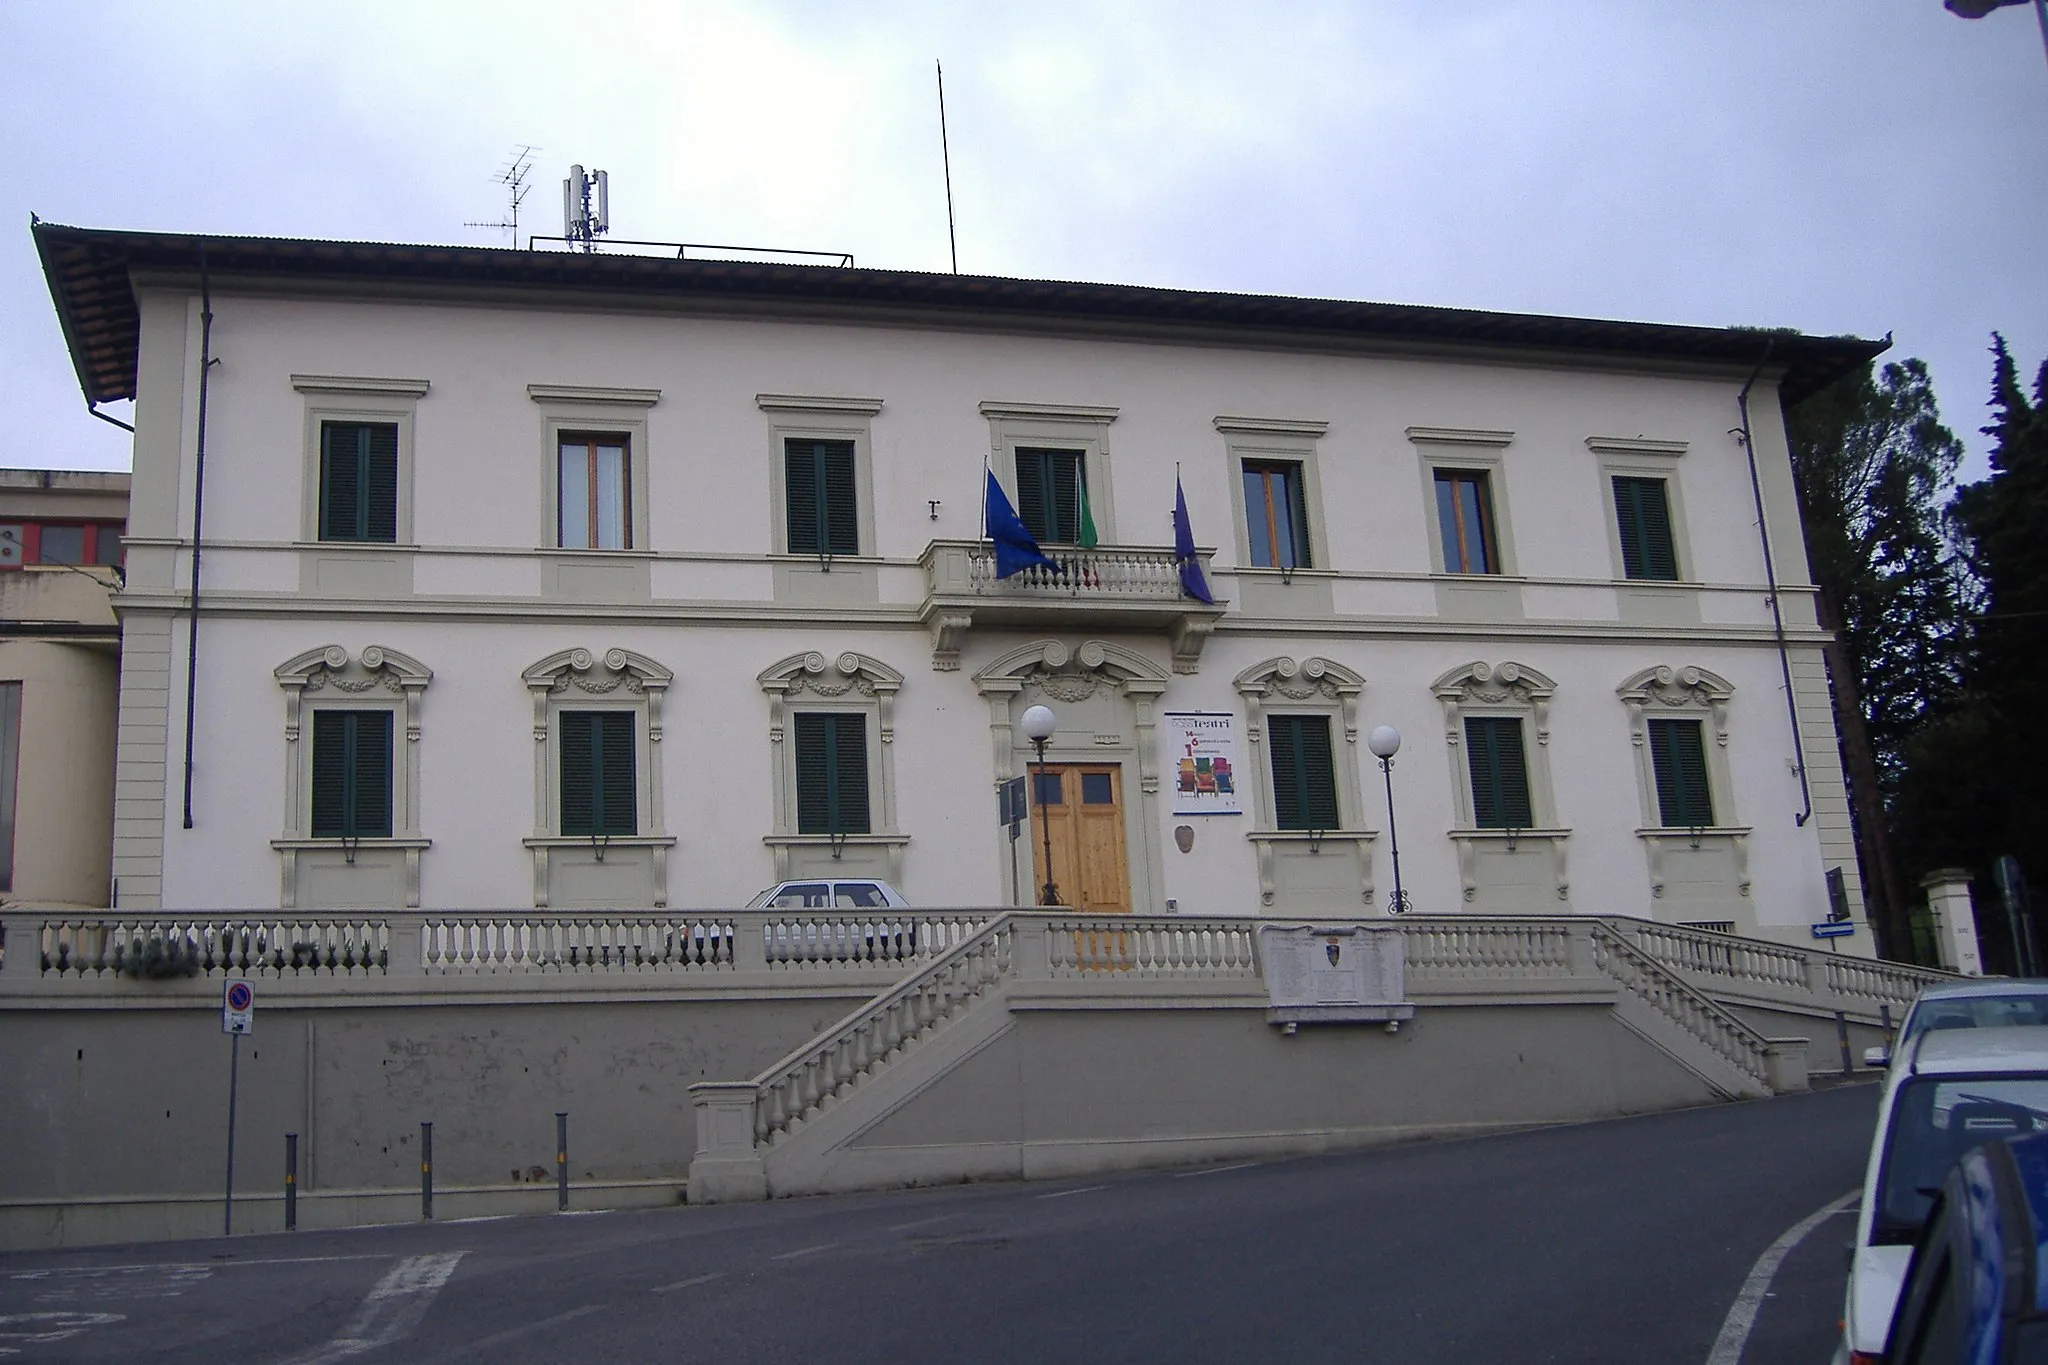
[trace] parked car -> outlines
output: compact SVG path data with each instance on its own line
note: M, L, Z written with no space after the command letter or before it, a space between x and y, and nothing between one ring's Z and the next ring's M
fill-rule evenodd
M913 917L877 917L825 923L811 921L790 925L772 923L764 927L764 946L770 962L907 962L918 955L918 925ZM886 880L856 879L788 880L758 893L747 908L798 909L821 911L884 911L909 908L907 900Z
M1903 1055L1913 1040L1928 1030L2031 1025L2048 1025L2048 979L1991 978L1931 987L1921 993L1909 1009L1890 1048L1879 1046L1865 1049L1864 1064L1873 1068L1887 1066L1893 1056Z
M890 883L876 879L786 880L761 892L748 902L747 908L864 909L891 907L909 908L909 902Z
M1867 1166L1844 1311L1844 1341L1835 1359L1855 1365L1875 1365L1882 1360L1887 1333L1915 1243L1947 1172L1961 1157L1984 1142L2048 1131L2048 1026L1989 1026L1923 1030L1887 1075Z
M1889 1365L2030 1365L2048 1360L2048 1134L1984 1144L1966 1153L1948 1173L1915 1246L1889 1331L1883 1360Z

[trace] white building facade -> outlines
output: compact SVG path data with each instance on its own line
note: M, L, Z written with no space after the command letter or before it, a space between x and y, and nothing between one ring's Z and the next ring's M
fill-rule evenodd
M1870 952L1780 407L1882 348L1846 339L832 268L101 232L39 225L36 236L89 401L136 398L114 849L121 908L730 907L783 877L885 875L918 906L1029 904L1050 872L1063 902L1092 910L1349 917L1387 912L1396 832L1408 903L1424 913L1621 913L1809 943L1839 867L1858 929L1843 950ZM996 580L982 524L986 469L1061 568ZM1022 838L998 822L998 787L1033 764L1021 714L1042 702L1059 718ZM1215 604L1183 593L1171 544L1177 479ZM1365 740L1382 724L1404 736L1388 785Z

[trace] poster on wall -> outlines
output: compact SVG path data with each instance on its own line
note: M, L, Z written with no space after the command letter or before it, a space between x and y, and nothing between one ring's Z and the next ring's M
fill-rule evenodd
M1174 815L1233 815L1243 813L1237 743L1236 717L1233 713L1171 712L1163 714L1168 780L1172 785Z

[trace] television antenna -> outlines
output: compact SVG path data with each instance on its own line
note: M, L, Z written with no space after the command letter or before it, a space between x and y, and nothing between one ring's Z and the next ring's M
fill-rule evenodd
M463 225L505 231L510 233L512 245L516 248L518 241L518 226L520 206L532 187L526 182L532 167L532 153L537 149L530 145L522 145L512 156L508 165L494 179L506 187L509 202L506 217L496 222L468 221Z
M587 252L595 251L597 237L609 233L608 190L608 173L596 168L587 173L581 164L571 164L569 177L563 182L564 238Z

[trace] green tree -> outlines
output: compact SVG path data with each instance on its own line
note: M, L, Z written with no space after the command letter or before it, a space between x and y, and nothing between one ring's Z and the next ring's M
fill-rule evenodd
M1895 814L1904 860L1916 872L1943 865L1966 867L1977 875L1980 904L1989 890L1989 866L2001 854L2017 855L2040 900L2048 867L2048 716L2038 692L2048 674L2048 362L2037 371L2030 397L2003 337L1994 337L1993 422L1982 430L1994 438L1989 478L1957 489L1952 512L1982 594L1959 695L1913 740Z
M1835 637L1826 654L1868 910L1885 956L1903 958L1911 955L1910 906L1899 861L1893 851L1888 806L1905 772L1909 741L1958 691L1970 583L1945 522L1943 505L1963 452L1960 443L1942 423L1925 363L1911 359L1876 369L1868 365L1805 401L1789 414L1792 460L1821 622Z

